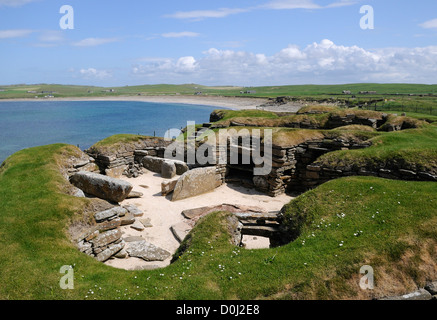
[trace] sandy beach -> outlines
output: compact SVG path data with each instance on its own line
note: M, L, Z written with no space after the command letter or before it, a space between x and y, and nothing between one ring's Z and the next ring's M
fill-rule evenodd
M131 204L135 205L145 213L141 219L149 218L152 227L146 228L142 231L138 231L134 229L129 225L121 227L123 233L123 238L130 236L141 236L145 240L159 247L168 251L172 254L178 249L179 243L171 231L170 227L185 220L181 213L183 210L215 205L226 204L235 204L252 206L256 206L264 209L269 212L277 212L287 203L292 200L291 196L283 194L275 198L270 197L257 191L239 185L229 184L225 184L208 193L180 201L172 202L171 195L165 197L161 195L161 183L164 179L159 174L151 172L147 172L137 178L127 178L123 176L122 179L129 182L134 186L133 190L144 194L141 198L128 199L122 202L121 205ZM171 257L164 261L160 262L147 262L139 258L131 258L125 259L111 259L104 263L117 268L127 269L160 268L170 265ZM244 236L243 241L248 249L268 248L269 244L269 239L260 237Z
M222 96L194 95L190 96L186 95L143 95L141 96L124 96L100 97L54 98L22 99L2 99L0 102L25 101L134 101L145 102L166 103L189 104L212 106L219 108L227 108L237 110L252 109L256 109L260 106L268 102L269 100L265 98L233 97ZM279 106L262 107L262 110L284 112L297 112L303 105L296 103L291 103Z
M268 99L262 98L231 97L219 96L213 96L201 95L197 96L175 95L142 95L140 96L124 96L102 97L79 97L57 98L9 99L4 99L0 100L5 102L22 101L134 101L145 102L170 103L191 104L212 106L235 109L256 109L256 107L268 101Z

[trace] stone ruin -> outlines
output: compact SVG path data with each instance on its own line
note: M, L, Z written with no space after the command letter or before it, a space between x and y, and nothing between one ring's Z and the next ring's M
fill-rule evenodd
M113 256L140 256L145 260L150 259L140 252L140 248L156 253L156 257L167 258L170 254L143 242L136 245L134 239L123 239L116 228L129 223L137 223L141 229L141 222L137 221L141 214L136 209L119 207L118 202L127 197L142 196L134 193L124 181L120 180L114 184L122 175L129 177L137 177L142 174L144 169L160 174L164 179L161 186L161 193L173 201L185 199L211 191L227 182L238 182L274 197L287 192L303 192L335 178L354 175L369 175L392 179L437 181L437 172L426 172L419 168L409 167L401 163L384 163L361 167L344 165L334 167L318 160L323 154L339 150L350 150L371 147L371 142L351 135L348 139L343 136L331 137L322 135L305 139L295 143L273 145L271 161L272 169L269 174L260 176L254 175L255 164L231 164L229 157L231 148L238 151L240 157L244 154L252 155L255 151L244 146L238 141L236 146L229 143L225 146L228 156L227 163L210 166L206 166L198 164L190 165L183 161L178 161L164 158L165 149L172 143L159 138L145 138L133 143L122 144L118 149L108 152L95 149L87 150L88 160L82 160L69 170L70 181L77 187L76 195L82 196L82 192L102 198L115 203L115 214L104 219L98 218L108 213L97 212L95 216L95 226L81 235L77 241L80 250L93 256L100 261L104 261ZM219 208L198 208L190 213L182 213L187 220L182 224L172 226L172 231L178 241L182 241L188 231L192 229L196 220L194 212L202 212L199 216L213 211L222 210L233 212L236 218L234 244L241 245L241 235L252 235L270 238L271 247L282 245L291 241L282 227L280 214L265 213L260 209L236 209L235 205L223 205ZM332 117L329 125L334 127L353 124L367 125L373 127L379 126L384 119L364 119L356 117ZM123 196L108 197L107 185L118 186ZM82 179L93 178L94 182L88 185L88 189L84 188ZM214 123L205 123L201 129L214 127ZM223 146L216 145L217 155ZM81 171L95 171L92 174ZM131 246L137 247L128 251ZM391 128L395 130L402 128Z

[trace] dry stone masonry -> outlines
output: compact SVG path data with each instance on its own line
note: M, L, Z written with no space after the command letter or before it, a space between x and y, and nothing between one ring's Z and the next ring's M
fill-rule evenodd
M137 177L142 174L141 167L142 159L147 156L151 156L163 158L165 149L171 142L161 138L149 137L145 137L135 142L121 144L117 147L112 149L93 147L86 151L87 154L95 160L95 164L99 167L101 173L113 177L117 178L123 175L130 177Z
M80 251L88 255L93 257L100 262L104 262L112 258L124 259L130 257L135 257L140 258L146 261L163 261L172 255L167 251L156 246L146 241L140 237L124 237L120 227L128 225L135 228L139 225L143 229L147 226L151 226L150 221L146 218L142 219L143 212L133 205L128 205L124 206L118 206L94 214L95 225L86 229L76 239L77 246Z

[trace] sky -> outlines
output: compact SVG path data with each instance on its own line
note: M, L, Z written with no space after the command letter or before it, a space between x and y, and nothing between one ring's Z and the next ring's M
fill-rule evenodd
M368 82L379 83L412 83L437 84L437 0L410 1L386 0L224 0L215 1L195 0L128 1L98 0L0 0L0 85L48 83L105 86L118 86L169 83L174 84L195 83L205 85L264 86L304 84L335 84Z

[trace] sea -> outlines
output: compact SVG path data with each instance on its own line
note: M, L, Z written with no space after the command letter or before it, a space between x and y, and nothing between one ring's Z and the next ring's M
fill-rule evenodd
M27 148L58 143L65 143L77 146L83 151L97 142L107 137L117 134L136 134L163 137L168 129L181 129L187 126L187 121L193 121L197 124L208 122L210 113L217 108L212 106L184 104L126 101L18 101L11 102L0 101L0 163L15 152Z

